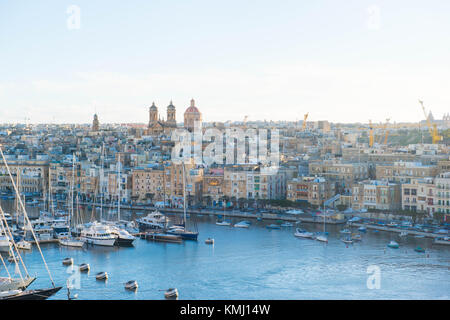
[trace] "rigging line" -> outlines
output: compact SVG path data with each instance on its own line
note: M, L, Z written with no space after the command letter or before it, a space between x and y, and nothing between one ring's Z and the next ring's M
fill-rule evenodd
M14 240L13 236L9 227L6 221L6 219L2 207L0 207L0 211L1 217L0 221L4 230L8 232L8 235L12 241L13 244L18 256L21 263L27 276L28 278L29 276L29 274L27 269L20 254L19 249L18 249L15 241ZM6 227L4 226L5 224L6 226Z
M2 157L4 162L13 186L17 196L19 197L19 202L21 207L23 211L24 217L26 220L29 226L37 247L41 256L46 269L48 273L53 286L54 287L56 286L55 285L49 269L42 252L40 246L33 229L24 205L20 196L18 192L17 186L15 183L10 170L9 165L8 165L1 146L0 147L0 153Z
M12 279L12 278L7 267L1 254L0 253L0 258L2 262L3 266L4 266L9 278Z

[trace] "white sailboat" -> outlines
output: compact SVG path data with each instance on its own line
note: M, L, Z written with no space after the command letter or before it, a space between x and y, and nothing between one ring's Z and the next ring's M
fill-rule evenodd
M80 248L84 246L85 241L79 238L73 238L70 234L70 232L64 232L66 233L59 234L58 239L60 245L63 246L71 247ZM74 182L75 176L74 172L75 164L75 157L73 154L72 159L72 174L70 203L70 211L68 217L68 223L70 227L70 225L73 218L74 209L73 208L73 204L74 196L73 198L74 190ZM77 203L77 209L78 207L78 201ZM78 200L78 196L77 194L77 198Z
M22 259L18 248L15 242L11 231L6 221L3 210L0 205L0 231L4 232L10 239L10 249L9 251L11 260L15 263L16 271L19 275L21 279L16 279L12 278L6 266L2 256L0 254L0 259L8 274L8 279L3 278L0 282L0 300L8 300L37 299L41 300L46 299L59 291L62 287L56 287L53 281L51 274L41 250L40 246L27 214L24 204L20 198L19 191L15 183L3 152L3 151L0 145L0 152L10 179L19 202L24 217L25 225L29 227L40 254L43 262L46 268L52 283L52 288L32 290L25 290L27 286L31 284L36 279L29 276L27 269ZM21 265L25 273L25 277L22 273L20 266Z

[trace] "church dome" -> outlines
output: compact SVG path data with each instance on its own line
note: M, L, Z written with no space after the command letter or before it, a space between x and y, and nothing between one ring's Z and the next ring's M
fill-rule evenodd
M200 112L195 105L195 102L193 98L191 101L191 105L186 109L185 113L200 113Z
M153 102L151 107L150 108L151 111L157 111L157 107L156 107L154 102Z

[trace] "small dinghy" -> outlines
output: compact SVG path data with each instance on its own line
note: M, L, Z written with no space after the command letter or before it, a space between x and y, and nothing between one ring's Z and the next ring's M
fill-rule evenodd
M419 246L417 247L413 250L420 253L424 253L425 251L425 249L424 249Z
M79 271L82 272L88 272L90 269L90 265L85 263L81 264L79 267Z
M294 232L294 236L298 237L303 238L313 239L314 238L314 234L305 230L298 228L297 227L295 234Z
M285 222L280 225L282 227L291 227L295 226L291 223L289 222Z
M387 246L390 248L398 249L399 248L399 244L398 243L394 241L390 241L390 242Z
M230 222L226 221L218 221L217 220L216 225L223 226L230 226L231 224Z
M348 237L347 238L341 239L341 241L347 244L352 244L353 242L352 238Z
M209 238L205 240L205 244L214 244L214 239L210 238Z
M177 298L178 296L178 290L175 288L170 288L166 290L164 294L165 298L169 299L172 298Z
M240 222L239 222L235 224L234 223L234 227L239 228L249 228L250 224L246 221L242 221Z
M314 238L318 241L328 243L328 239L326 235L319 235Z
M98 272L95 277L96 277L96 280L106 280L108 279L108 275L107 272Z
M351 234L351 231L348 229L344 229L339 231L341 232L339 233L344 234Z
M280 225L276 224L269 224L271 225L267 225L266 228L269 229L281 229Z
M126 281L125 286L124 284L125 289L130 290L136 290L138 288L138 284L136 280L131 280L127 282Z
M31 246L32 247L31 243L24 240L20 240L22 241L17 242L17 246L19 249L26 250L31 250Z
M362 232L366 232L367 231L366 227L362 226L358 228L358 231Z
M73 264L73 258L67 258L63 259L62 264L64 265L68 265L66 266L71 265Z

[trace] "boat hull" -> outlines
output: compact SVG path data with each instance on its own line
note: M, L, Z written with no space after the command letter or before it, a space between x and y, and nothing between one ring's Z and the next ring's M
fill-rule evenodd
M51 296L57 293L62 287L54 287L56 288L45 289L41 289L24 291L18 294L11 296L1 297L0 300L45 300L49 298Z
M118 246L129 247L133 246L134 238L133 239L121 238L117 238L115 242L115 245Z

